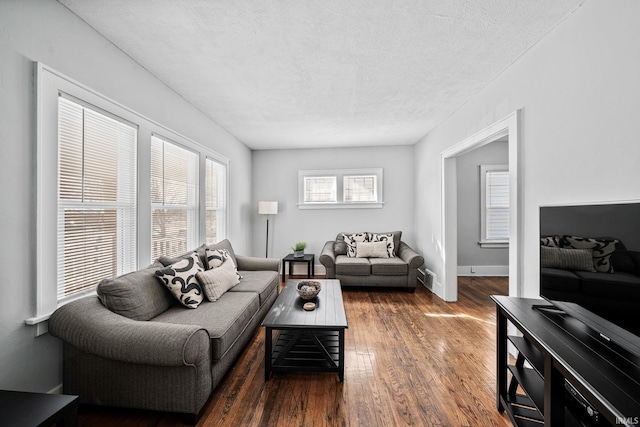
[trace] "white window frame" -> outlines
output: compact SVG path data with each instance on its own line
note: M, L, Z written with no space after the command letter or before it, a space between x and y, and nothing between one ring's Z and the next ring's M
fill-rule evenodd
M132 266L132 270L148 265L151 252L150 154L151 135L155 132L199 154L199 180L204 183L205 159L210 158L225 166L226 181L225 185L226 197L224 228L220 230L219 240L228 237L229 217L229 189L230 163L229 159L194 141L130 109L41 63L34 63L36 80L36 237L36 304L34 316L25 320L26 325L36 325L35 336L48 332L46 322L53 311L64 303L57 301L57 260L58 160L58 113L58 93L63 92L98 109L114 115L138 126L137 171L137 218L138 226L136 230L137 254ZM205 238L205 205L204 201L205 189L203 184L199 189L200 206L199 215L200 226L199 230L201 243Z
M358 209L363 208L381 208L384 206L383 191L383 168L361 168L357 169L330 169L298 170L298 203L297 205L299 209L345 209L354 208ZM371 202L349 202L345 201L344 192L344 184L345 178L352 176L371 176L375 177L376 186L374 191L377 199ZM305 202L305 180L310 177L335 177L336 183L336 202Z
M507 248L509 245L509 239L491 239L487 237L488 228L487 224L488 218L487 195L487 174L490 172L509 172L509 166L502 164L500 165L481 165L480 168L480 237L479 245L484 248Z
M206 229L207 225L206 220L207 211L212 210L217 212L216 237L218 242L228 237L228 224L229 188L229 162L221 158L210 155L206 155L202 161L201 165L201 169L206 175L206 162L211 161L223 167L223 185L218 187L218 192L224 192L222 196L218 195L218 197L223 199L222 205L214 209L209 209L206 204L206 176L202 181L201 190L203 194L201 197L203 208L203 214L201 218L202 227L204 235L201 240L206 243L207 242Z

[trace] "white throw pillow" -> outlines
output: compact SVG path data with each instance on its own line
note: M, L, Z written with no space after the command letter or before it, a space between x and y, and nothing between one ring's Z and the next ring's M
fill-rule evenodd
M358 242L356 248L356 258L389 258L389 254L387 250L387 242L383 241L378 242Z
M202 286L207 299L211 301L216 301L226 292L240 282L233 261L229 258L222 263L219 267L197 273L196 277Z

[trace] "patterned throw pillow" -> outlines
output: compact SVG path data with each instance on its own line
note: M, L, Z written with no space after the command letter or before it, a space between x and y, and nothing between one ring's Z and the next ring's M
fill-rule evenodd
M553 236L542 236L541 239L541 244L542 246L551 247L561 247L560 240L561 240L560 236L556 235L551 235Z
M227 291L240 282L232 259L229 258L218 267L197 273L196 276L203 288L207 299L211 301L216 301Z
M388 257L396 257L394 239L394 233L386 234L377 234L373 233L375 234L370 234L370 238L369 241L374 242L386 242Z
M214 269L221 266L225 261L229 260L233 266L235 272L236 272L238 279L242 279L242 276L237 272L237 268L230 253L227 249L214 249L206 248L205 252L206 256L207 264L207 270Z
M588 238L564 235L563 238L566 243L565 247L575 249L592 249L592 254L594 267L597 272L613 273L613 268L610 259L616 248L616 244L620 241L612 239L602 239Z
M197 273L205 270L198 255L195 251L190 257L182 259L171 265L155 271L156 275L184 307L195 308L203 301L203 292L201 287L196 278Z
M347 257L356 257L357 251L357 246L358 242L368 242L369 238L368 233L358 233L348 234L342 233L345 242L347 246Z

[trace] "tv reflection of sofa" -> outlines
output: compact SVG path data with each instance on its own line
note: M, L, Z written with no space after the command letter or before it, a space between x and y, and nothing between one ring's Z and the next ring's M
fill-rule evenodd
M620 239L608 238L594 238L570 236L543 236L541 240L541 267L540 274L541 294L550 299L574 302L588 309L593 306L595 311L609 313L612 317L632 309L640 309L640 251L628 251ZM583 263L585 254L591 255L592 265Z

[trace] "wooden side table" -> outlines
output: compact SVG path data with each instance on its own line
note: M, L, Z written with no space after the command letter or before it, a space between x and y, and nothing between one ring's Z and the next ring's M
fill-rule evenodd
M306 254L302 257L296 257L292 254L288 254L282 261L282 281L285 283L286 279L285 275L287 262L289 265L289 269L288 273L290 277L292 274L292 263L296 263L307 262L307 278L311 278L315 273L315 254Z
M54 425L58 427L73 427L77 425L78 396L68 395L24 392L0 390L0 424L5 427L22 427L27 426L48 427Z

